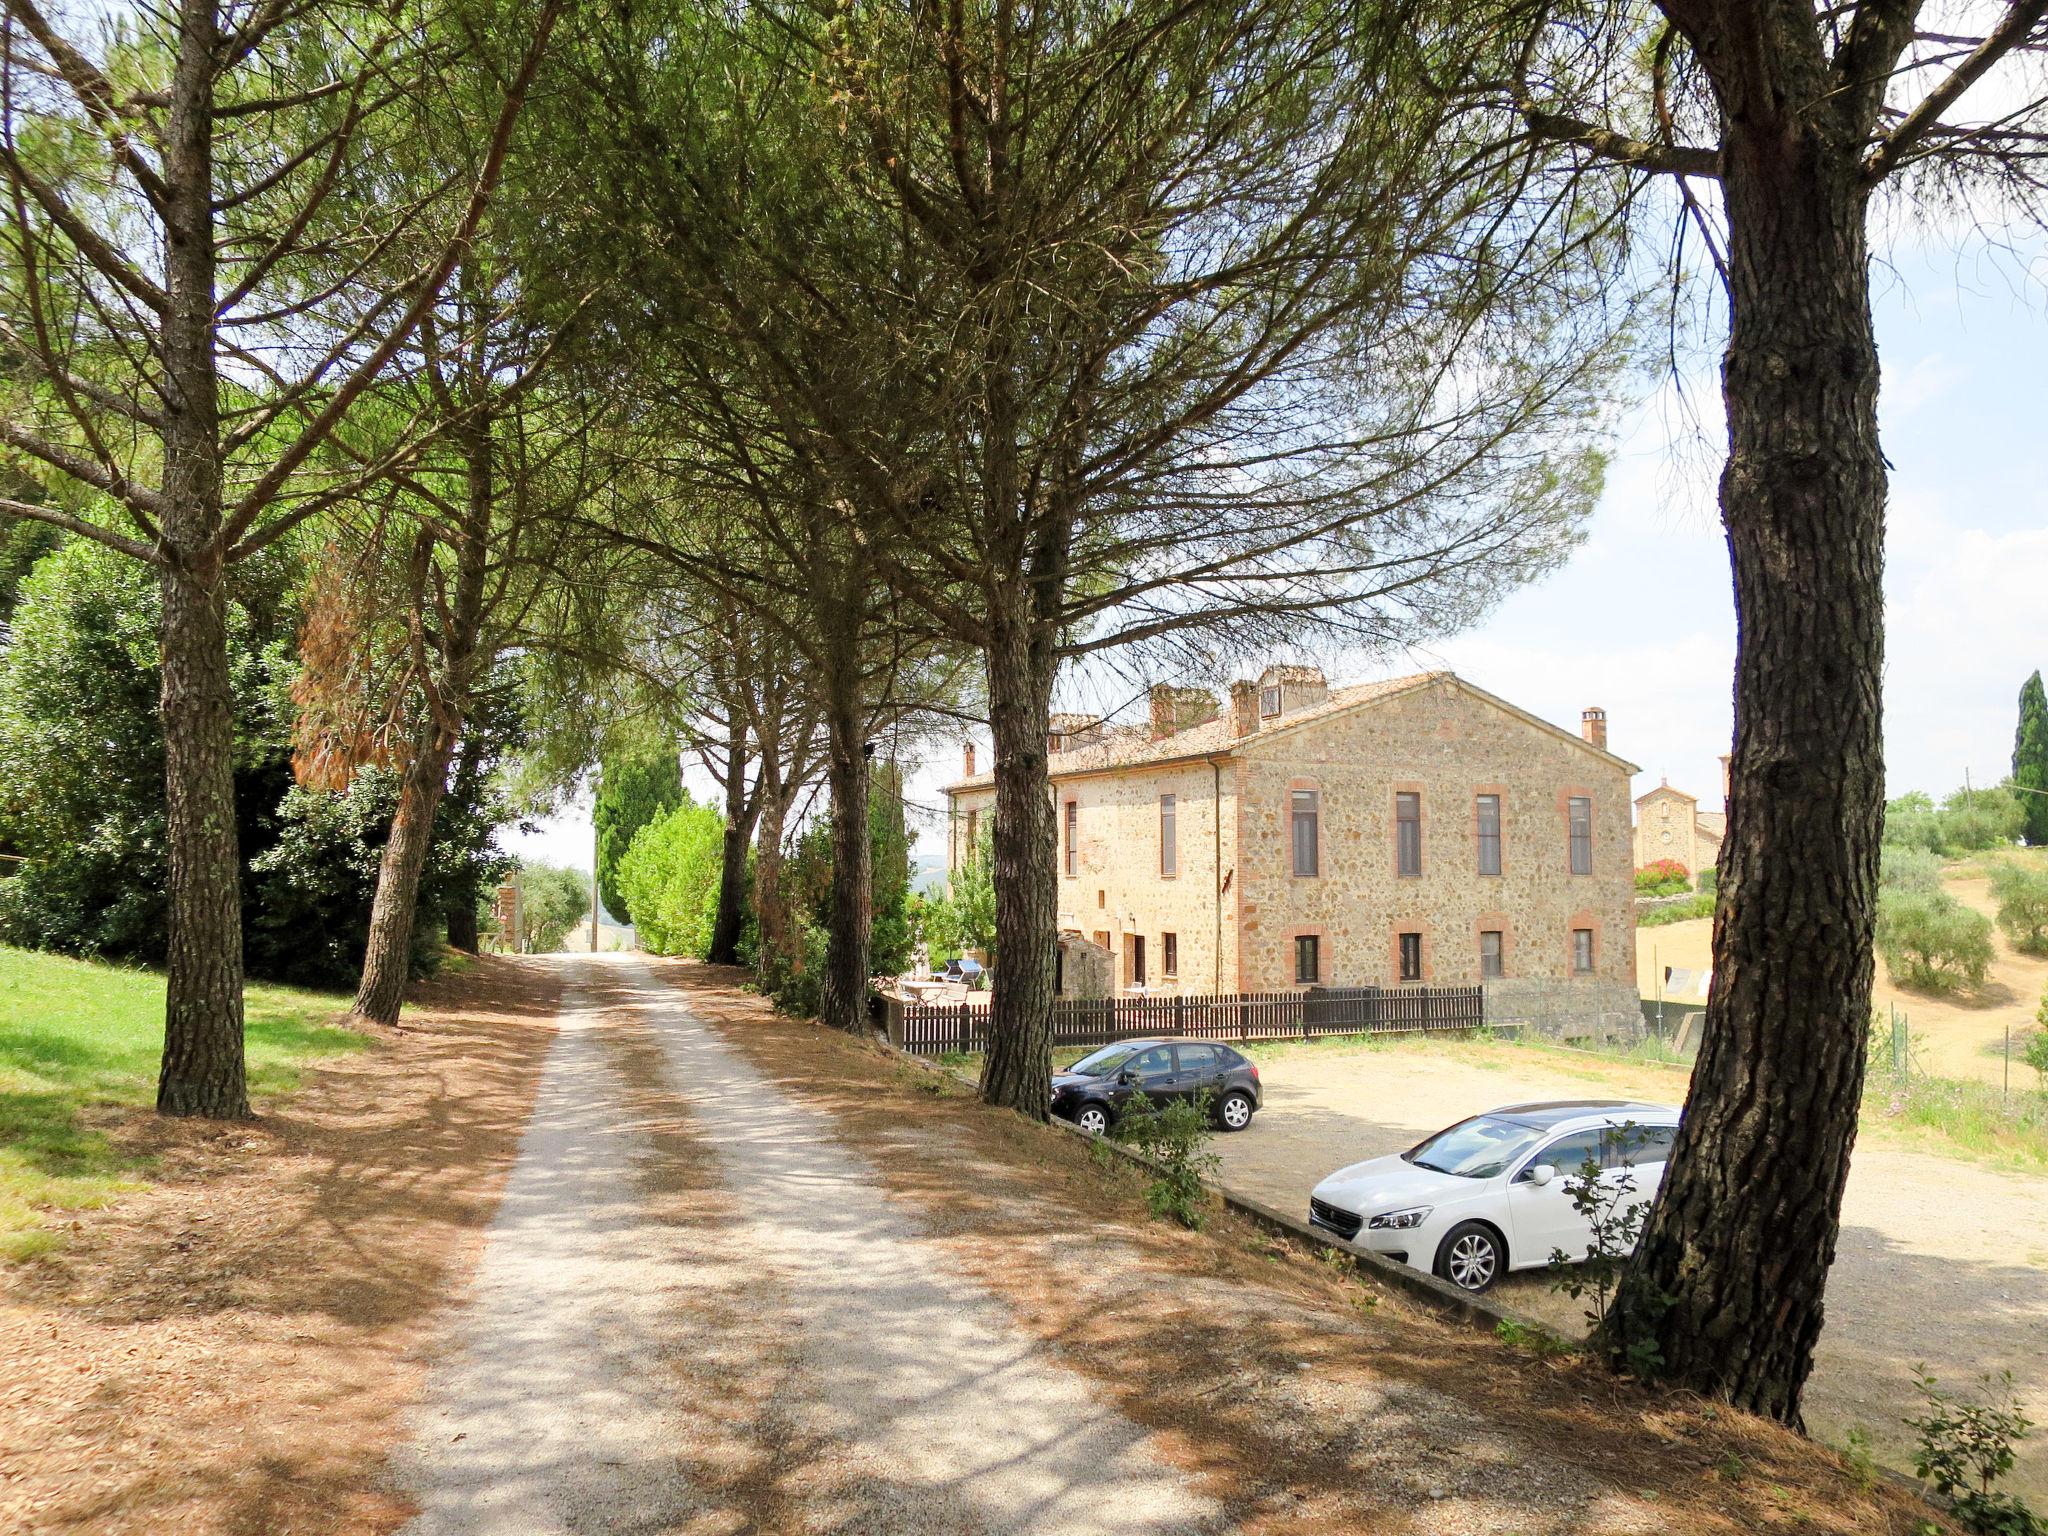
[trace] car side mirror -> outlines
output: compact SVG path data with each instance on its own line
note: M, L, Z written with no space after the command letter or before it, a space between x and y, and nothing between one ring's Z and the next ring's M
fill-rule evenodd
M1556 1175L1555 1166L1547 1163L1532 1165L1527 1174L1529 1182L1539 1187L1545 1186L1553 1180Z
M1131 1085L1135 1080L1133 1073L1127 1069L1119 1070L1117 1081L1120 1085Z

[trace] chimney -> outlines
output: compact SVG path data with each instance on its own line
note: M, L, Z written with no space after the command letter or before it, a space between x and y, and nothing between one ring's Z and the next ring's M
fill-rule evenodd
M1607 719L1605 709L1597 707L1589 707L1582 712L1582 736L1589 744L1603 751L1607 750Z
M1215 696L1205 689L1156 684L1150 688L1150 732L1152 740L1158 741L1214 718L1218 712Z
M976 774L976 752L974 743L970 740L963 743L963 778L973 778Z
M1259 721L1259 685L1256 681L1240 680L1232 683L1230 692L1231 704L1232 738L1241 738L1257 732Z

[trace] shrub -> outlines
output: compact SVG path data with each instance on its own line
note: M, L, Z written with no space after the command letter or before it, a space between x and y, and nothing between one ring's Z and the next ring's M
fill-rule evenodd
M1169 1217L1188 1228L1200 1230L1206 1218L1204 1179L1213 1174L1221 1161L1206 1148L1212 1129L1212 1106L1206 1092L1193 1101L1175 1099L1162 1107L1154 1104L1144 1092L1133 1092L1120 1110L1110 1133L1114 1139L1148 1154L1163 1165L1161 1173L1146 1190L1147 1205L1155 1217Z
M1718 891L1718 871L1716 867L1710 866L1700 871L1697 878L1697 887L1700 892L1709 896L1716 895Z
M2044 994L2040 1011L2037 1016L2041 1021L2041 1028L2029 1034L2023 1045L2022 1060L2037 1072L2043 1093L2048 1093L2048 994Z
M1923 848L1899 844L1886 844L1881 851L1880 885L1884 888L1932 893L1940 891L1942 875L1942 860L1935 854Z
M1688 899L1652 908L1639 914L1637 918L1638 927L1655 926L1708 917L1715 913L1716 896L1709 892L1702 892Z
M519 889L520 916L525 951L537 953L555 951L573 928L588 920L591 902L590 879L580 870L531 861L517 870L513 878Z
M724 819L715 808L693 802L686 793L678 804L652 817L636 831L617 867L617 882L641 946L654 954L703 956L708 948L716 910L723 852Z
M1949 851L1968 852L2007 846L2019 840L2025 830L2026 812L2020 796L2004 785L1984 789L1958 790L1945 801L1940 816L1942 838Z
M1920 1388L1927 1405L1923 1415L1903 1421L1919 1435L1913 1462L1917 1476L1931 1483L1937 1494L1951 1501L1958 1525L1981 1536L2040 1536L2045 1527L2019 1497L1996 1490L1995 1485L2010 1472L2015 1462L2014 1443L2027 1437L2033 1425L2019 1407L2010 1372L1984 1379L1987 1393L1996 1393L1995 1401L1965 1402L1942 1390L1923 1364L1917 1368Z
M1998 904L1998 923L2016 950L2035 955L2048 955L2048 867L2034 867L2008 862L1999 865L1993 872L1991 880L1992 891Z
M1666 858L1653 861L1635 871L1635 888L1638 895L1653 896L1676 895L1691 889L1691 874L1678 860Z
M1981 985L1993 958L1991 921L1942 893L1889 889L1880 892L1876 943L1896 982L1904 985L1944 992Z

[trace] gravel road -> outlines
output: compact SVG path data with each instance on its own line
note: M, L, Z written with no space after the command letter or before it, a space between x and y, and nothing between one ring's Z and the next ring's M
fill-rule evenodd
M1814 1432L1839 1444L1853 1426L1868 1431L1881 1458L1903 1467L1911 1445L1900 1418L1918 1409L1912 1367L1922 1361L1948 1387L1971 1391L1986 1372L2010 1371L2030 1417L2048 1424L2048 1179L2011 1174L1870 1139L1856 1151L1844 1203L1844 1223L1828 1294L1828 1317L1805 1407ZM1519 1100L1583 1097L1612 1091L1548 1057L1501 1050L1499 1062L1482 1065L1425 1047L1350 1051L1316 1048L1282 1053L1262 1067L1266 1106L1245 1134L1217 1137L1224 1184L1287 1211L1304 1212L1312 1185L1345 1163L1402 1150L1423 1135L1479 1110ZM1554 1293L1542 1272L1510 1277L1496 1290L1501 1300L1564 1327L1583 1326L1581 1304ZM2048 1439L2025 1443L2012 1486L2037 1501L2048 1498ZM1671 1075L1661 1099L1683 1097L1683 1078Z
M539 1536L559 1532L1023 1533L1132 1536L1211 1529L1216 1515L1149 1438L1034 1338L883 1190L873 1167L834 1139L828 1118L794 1101L716 1037L633 956L576 957L559 1036L454 1346L434 1372L417 1439L394 1474L420 1507L410 1536Z

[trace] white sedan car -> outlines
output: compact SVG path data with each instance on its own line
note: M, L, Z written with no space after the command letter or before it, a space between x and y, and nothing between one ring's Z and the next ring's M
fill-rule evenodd
M1631 1203L1651 1199L1661 1180L1680 1117L1678 1108L1617 1099L1508 1105L1457 1123L1402 1153L1353 1164L1325 1178L1310 1195L1310 1224L1356 1247L1432 1272L1467 1291L1485 1291L1506 1270L1544 1267L1555 1249L1580 1258L1591 1250L1589 1221L1576 1210L1565 1183L1592 1157L1602 1165L1603 1179L1618 1181L1627 1169L1635 1179Z

